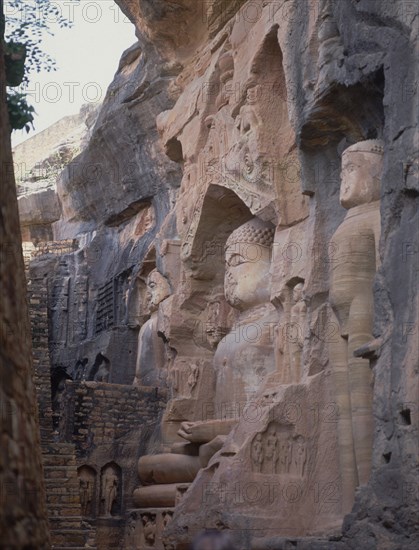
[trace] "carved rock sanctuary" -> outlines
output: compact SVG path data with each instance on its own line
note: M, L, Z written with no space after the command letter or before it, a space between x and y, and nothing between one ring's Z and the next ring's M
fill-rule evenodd
M42 453L43 473L37 463L38 511L16 508L4 490L2 504L14 518L28 517L17 546L5 538L2 548L49 548L69 548L185 550L202 530L221 530L237 550L418 549L418 402L418 113L419 7L408 0L116 0L135 27L138 42L125 52L102 105L89 107L67 122L69 138L54 141L52 128L44 137L51 145L30 156L32 138L14 152L32 168L18 178L19 205L32 335L33 374L39 413L15 426L6 413L2 437L0 477L34 476L36 467L19 460L19 453ZM30 351L14 342L6 350L12 366L5 369L6 406L15 399L27 416L33 395L10 379L29 365ZM12 315L24 316L23 283L19 278L19 306ZM46 170L41 186L35 170ZM31 526L36 513L44 519ZM31 424L32 441L25 433Z

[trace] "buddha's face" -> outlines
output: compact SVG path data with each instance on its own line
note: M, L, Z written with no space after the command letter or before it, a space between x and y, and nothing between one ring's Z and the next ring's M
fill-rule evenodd
M229 245L226 251L226 265L224 286L225 290L225 296L228 303L235 308L241 311L245 310L257 305L269 302L270 295L269 290L270 248L254 243L237 242Z
M156 270L153 270L149 275L147 279L147 301L148 307L150 312L156 311L160 302L164 300L169 294L169 289L168 284L164 277Z
M380 181L382 166L382 156L374 153L358 152L348 152L343 154L342 161L340 199L341 204L344 208L349 209L359 205L369 203L379 199L380 195Z

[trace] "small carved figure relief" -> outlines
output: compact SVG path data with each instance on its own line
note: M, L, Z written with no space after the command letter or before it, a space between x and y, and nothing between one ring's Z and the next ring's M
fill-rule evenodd
M290 473L292 457L292 441L288 438L281 438L279 446L279 456L280 460L279 473L286 474Z
M319 53L317 67L319 74L318 83L326 81L323 69L329 64L338 62L343 55L343 45L336 22L333 16L333 6L331 0L326 0L323 4L320 15L321 22L319 27L318 38L320 43L319 48Z
M173 512L164 512L163 515L163 528L164 530L171 521L173 517Z
M83 466L78 469L80 495L80 499L82 516L87 517L91 517L94 511L93 508L94 503L95 487L96 473L91 467Z
M119 487L119 477L118 472L114 466L110 465L106 467L102 475L102 487L101 500L103 504L103 511L105 516L113 516L113 507L117 500Z
M303 293L304 282L300 282L294 286L292 295L293 297L293 304L291 308L290 317L291 326L295 327L295 337L290 343L290 357L292 381L298 383L301 379L302 372L302 367L301 363L302 359L302 352L304 341L305 326L307 309Z
M262 439L262 433L257 433L252 444L252 457L253 471L258 472L256 473L261 473L264 456L263 446Z
M192 358L194 357L188 358L184 357L180 360L173 359L169 366L169 377L173 394L177 397L191 397L198 382L200 375L202 365L202 361Z
M307 451L306 444L303 437L299 436L294 444L294 457L295 473L301 477L304 477L307 458Z
M188 485L184 484L186 485L178 485L176 489L175 506L177 506L180 502L185 494L189 487L189 483Z
M373 339L373 282L379 262L378 246L380 237L380 183L383 159L383 144L377 140L367 140L351 146L344 151L342 159L340 202L349 211L331 239L336 252L331 266L329 299L335 316L333 322L338 326L339 334L329 343L329 353L336 392L336 398L339 409L338 426L340 465L342 478L343 512L348 512L352 507L355 488L368 482L371 464L373 424L372 409L372 375L368 360L355 355L357 350Z
M57 275L53 281L51 299L51 312L52 326L54 329L53 340L61 346L65 345L67 341L68 331L69 317L68 313L69 309L69 297L71 277L69 275L68 262L60 261Z
M194 363L189 367L190 369L190 373L187 381L191 394L196 385L199 377L199 366L195 363Z
M233 56L231 51L225 51L220 57L218 63L220 70L220 91L216 99L216 107L218 111L224 106L229 104L230 97L232 93L231 87L231 83L233 79L234 71L234 63ZM229 43L224 46L225 50L232 46Z
M281 384L291 384L300 383L302 376L302 355L305 333L307 329L306 324L307 308L304 293L304 281L299 281L292 287L287 287L282 294L282 302L283 312L281 321L276 330L276 343L275 348L277 367L280 377Z
M205 336L212 349L216 348L220 341L228 332L231 325L229 318L229 313L231 309L227 303L224 296L216 296L211 299L210 300L207 307L205 327Z
M278 437L276 431L275 425L271 424L268 428L264 443L264 456L263 473L267 473L271 474L276 473L277 463L279 457L278 450Z
M156 538L156 533L157 529L156 522L156 518L155 514L142 514L141 518L143 526L143 533L145 544L149 547L154 547Z
M306 439L302 436L292 437L289 432L281 432L276 425L271 423L265 432L258 433L254 438L251 447L251 455L252 471L256 473L262 473L268 475L276 474L287 475L302 477L306 476L307 448Z
M87 276L80 275L76 277L73 293L73 302L72 309L73 327L72 336L73 342L77 342L85 340L87 336L87 326L88 304L88 292L89 282Z
M127 271L119 275L115 280L115 314L116 318L115 320L118 325L125 323L128 319L128 308L129 296L131 284L131 270L127 270Z

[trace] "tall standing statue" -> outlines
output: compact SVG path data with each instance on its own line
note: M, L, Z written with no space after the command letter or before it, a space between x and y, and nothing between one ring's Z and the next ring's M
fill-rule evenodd
M158 310L159 304L170 295L170 289L167 280L155 269L147 276L147 307L152 316L141 327L138 339L138 345L135 380L134 378L134 385L153 386L159 386L165 377L164 367L165 363L165 351L163 339L159 337L157 332Z
M378 247L380 235L380 218L379 203L383 153L383 146L377 139L357 143L344 151L342 159L340 202L349 211L332 238L334 255L331 261L330 288L330 302L336 317L337 333L330 343L330 358L335 386L337 404L339 409L338 426L340 466L341 472L343 513L349 512L353 504L355 487L367 483L370 474L373 430L372 405L372 375L368 360L353 355L356 350L372 340L373 316L373 281L379 262Z

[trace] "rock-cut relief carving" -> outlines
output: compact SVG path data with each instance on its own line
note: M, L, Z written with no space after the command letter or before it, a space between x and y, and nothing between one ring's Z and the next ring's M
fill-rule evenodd
M257 433L254 437L251 446L251 462L252 472L262 474L271 475L276 474L302 478L306 476L307 456L307 443L305 439L302 435L293 436L287 427L278 426L274 423L270 423L265 431Z
M80 499L82 516L86 517L90 517L94 516L95 512L96 474L94 469L88 466L83 466L78 469Z
M352 505L356 486L367 483L370 474L373 430L372 403L372 377L369 361L358 356L357 350L372 340L373 314L373 281L379 263L378 248L380 233L380 216L379 205L383 152L383 144L377 140L369 140L354 144L344 151L342 159L340 202L349 211L332 238L332 242L336 253L331 265L330 282L330 303L335 315L334 322L338 328L338 333L329 345L329 351L337 402L339 409L338 424L339 450L344 512L349 511Z
M170 295L170 290L169 284L163 275L155 268L149 274L147 278L147 292L146 296L147 308L151 316L143 325L140 330L138 338L138 346L135 378L133 383L135 385L154 386L159 387L164 383L166 378L165 365L165 348L163 339L158 336L158 314L159 304Z
M193 397L196 388L201 375L203 364L202 360L191 358L183 359L174 362L170 369L169 378L170 376L171 387L175 397L184 397L189 398Z
M154 514L148 513L141 515L142 526L143 525L142 529L145 547L155 547L157 529L156 520L156 515Z
M87 338L88 303L89 287L89 278L85 275L78 275L75 280L72 299L72 316L73 320L72 327L72 339L74 343L82 341Z
M307 308L306 299L304 293L304 280L298 279L291 284L288 284L281 294L283 312L280 323L275 329L276 337L275 348L277 368L279 376L279 382L282 384L293 384L301 382L303 374L303 347L307 329Z
M229 333L219 342L214 357L214 367L216 375L216 387L214 409L214 420L194 422L183 422L179 434L186 439L201 443L210 441L218 435L226 435L238 419L239 409L249 402L269 374L275 370L273 347L273 330L277 322L277 314L275 308L269 303L270 291L270 265L274 231L273 227L257 218L253 218L232 232L226 243L225 258L226 262L224 284L226 301L237 311L237 319Z
M102 514L107 517L118 515L120 512L120 504L121 500L120 496L121 490L121 472L119 466L113 463L112 463L102 468L101 485L101 498Z

